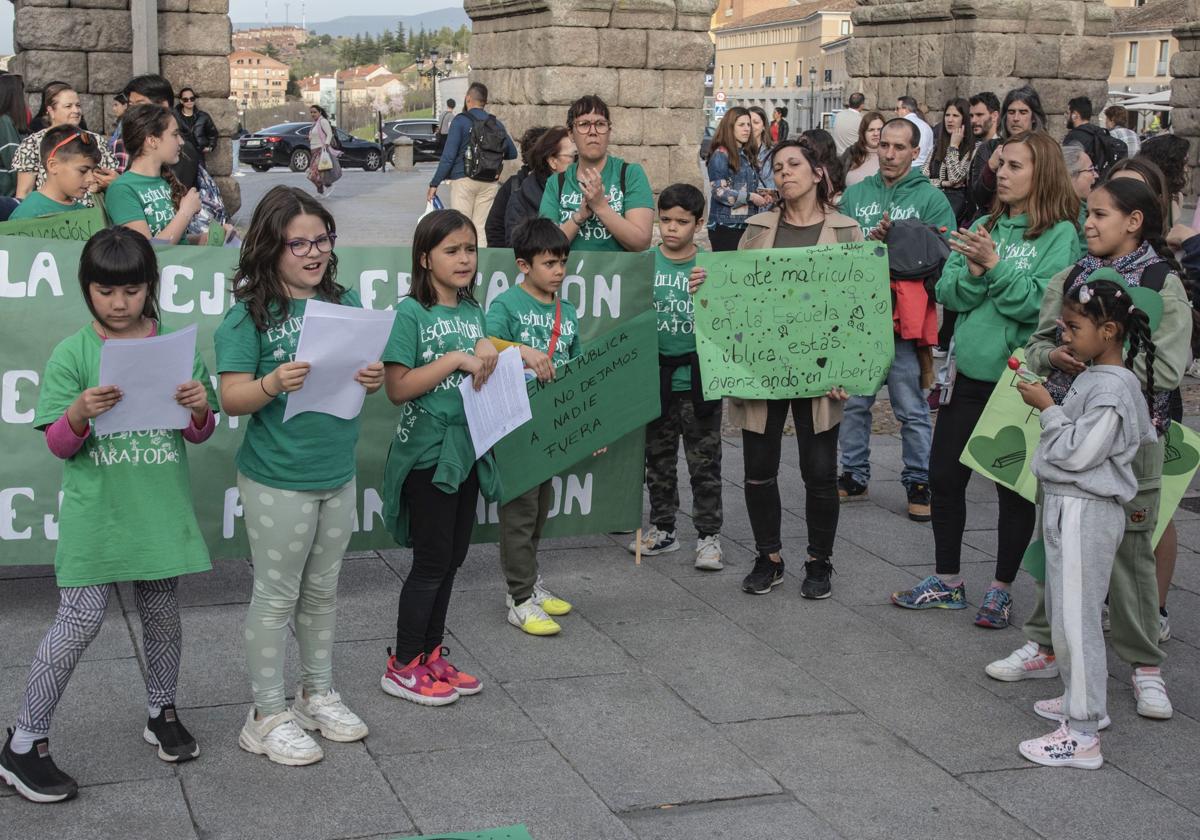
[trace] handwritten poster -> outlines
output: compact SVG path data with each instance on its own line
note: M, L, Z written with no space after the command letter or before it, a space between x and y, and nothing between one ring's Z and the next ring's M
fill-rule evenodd
M885 246L872 242L757 251L701 253L697 263L708 270L706 282L692 295L703 393L706 399L730 396L752 399L783 399L819 396L838 386L853 394L875 394L890 368L894 351L892 311Z

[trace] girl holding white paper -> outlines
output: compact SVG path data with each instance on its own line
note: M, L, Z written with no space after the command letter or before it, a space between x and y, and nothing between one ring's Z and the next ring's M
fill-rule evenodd
M477 459L467 424L459 384L469 374L478 390L495 369L499 353L487 338L483 310L473 297L477 265L476 231L470 219L456 210L441 210L423 216L414 233L411 291L396 305L396 317L384 357L388 398L403 409L389 450L384 477L384 520L399 545L413 547L412 567L399 597L396 646L390 653L381 685L386 693L423 705L445 705L482 689L480 680L451 666L443 643L446 617L457 569L467 555L480 490L488 500L500 497L499 479L491 452Z
M269 191L255 210L233 282L235 302L215 335L222 408L231 416L251 415L237 458L238 484L256 579L243 633L254 702L239 736L240 747L277 763L296 766L314 763L324 757L321 747L304 731L318 731L329 740L347 742L361 740L369 731L359 717L347 708L333 688L332 661L338 576L354 525L357 498L355 450L361 421L317 412L303 412L284 423L289 393L302 389L311 365L294 360L307 302L314 300L361 307L358 295L336 283L336 224L330 213L302 189L278 186ZM301 681L290 709L285 700L284 673L288 623L293 615L301 662ZM383 364L376 362L357 372L355 380L372 394L383 385Z
M99 386L101 347L107 339L144 339L166 331L159 322L156 301L159 274L154 252L146 239L124 228L101 230L87 242L81 254L79 275L83 296L95 320L56 346L44 373L33 425L44 432L49 449L64 462L55 573L60 592L59 612L34 657L17 722L0 753L0 777L31 802L57 802L76 796L77 782L55 765L47 746L52 716L78 661L102 627L108 601L118 581L132 581L143 632L149 714L143 737L164 761L177 762L197 757L200 748L176 715L175 698L181 651L181 628L176 592L179 576L211 569L210 558L194 513L184 441L200 444L214 432L216 399L207 384L209 376L198 354L193 361L193 379L177 387L173 399L190 411L185 428L100 435L93 430L93 422L120 402L123 394L114 386Z

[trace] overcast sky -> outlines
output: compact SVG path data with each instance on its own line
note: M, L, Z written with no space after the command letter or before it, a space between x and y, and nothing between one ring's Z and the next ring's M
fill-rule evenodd
M322 21L350 15L366 15L413 14L461 5L457 0L405 0L398 4L391 0L305 0L304 5L308 20ZM262 21L264 13L264 0L230 0L230 17L236 21ZM271 21L283 21L285 12L283 0L267 0ZM301 0L288 0L288 20L299 23Z

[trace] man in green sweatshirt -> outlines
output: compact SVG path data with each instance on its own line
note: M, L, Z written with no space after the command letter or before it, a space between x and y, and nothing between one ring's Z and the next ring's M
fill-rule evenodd
M920 153L920 131L907 119L897 118L886 123L881 133L878 151L880 172L848 188L841 199L841 211L857 221L868 239L884 240L893 221L915 218L949 233L955 226L955 215L947 199L913 164ZM928 466L932 434L930 411L921 387L921 367L917 353L918 339L895 336L895 356L886 380L893 412L901 424L903 469L900 477L907 490L909 517L917 522L931 520ZM839 480L839 494L843 500L866 498L870 471L871 408L876 396L855 396L847 402L839 436L842 453L842 474Z

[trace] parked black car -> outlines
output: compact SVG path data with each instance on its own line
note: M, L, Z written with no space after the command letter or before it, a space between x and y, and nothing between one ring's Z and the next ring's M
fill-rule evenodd
M383 125L384 152L388 160L392 162L393 145L398 137L405 136L413 140L414 162L439 160L438 139L437 133L438 121L430 118L410 118L386 121Z
M310 158L308 134L312 126L311 122L296 122L271 126L242 138L239 149L240 161L249 165L256 171L264 172L275 166L286 166L295 172L302 172L308 169ZM369 171L379 170L383 162L383 152L379 144L357 138L340 129L334 129L342 147L340 162L342 167L359 167Z

